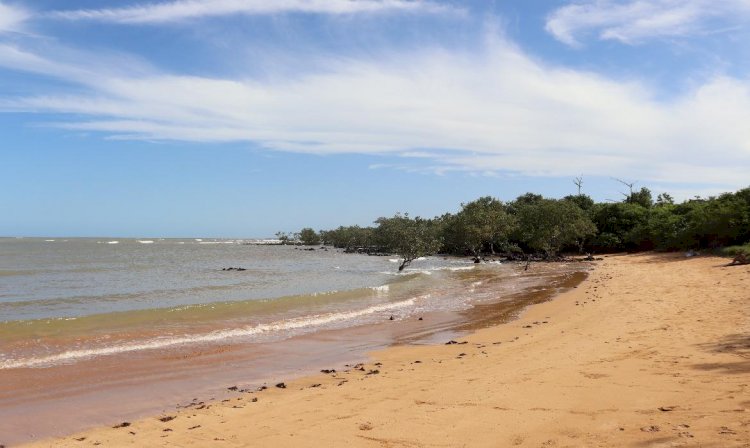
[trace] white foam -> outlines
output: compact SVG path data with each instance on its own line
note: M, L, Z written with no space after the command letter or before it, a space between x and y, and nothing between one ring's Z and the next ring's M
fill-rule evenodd
M376 297L381 298L387 297L388 293L389 293L390 287L389 285L383 285L381 286L371 287L370 289L374 292Z
M389 259L388 261L393 263L397 263L400 262L400 259Z
M59 363L75 361L87 358L111 355L136 351L156 349L191 343L204 343L277 332L310 328L350 320L377 313L409 307L415 305L415 299L408 299L403 301L377 305L358 310L308 316L228 330L220 330L205 334L170 338L156 338L144 342L97 348L66 351L58 354L34 358L13 359L0 362L0 370L5 369L39 367Z
M152 244L155 242L152 240L137 240L138 243L143 244Z
M52 239L47 239L43 241L47 242L53 242L56 240Z
M119 241L108 241L107 244L119 244Z

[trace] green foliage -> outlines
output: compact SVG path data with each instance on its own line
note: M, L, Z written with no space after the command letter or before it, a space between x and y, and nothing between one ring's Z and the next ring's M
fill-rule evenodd
M488 196L463 204L460 211L430 220L402 215L378 219L378 228L344 227L319 233L324 243L347 249L372 248L397 254L404 258L403 268L415 258L440 251L462 255L468 253L477 256L484 252L498 249L505 253L516 253L521 250L541 252L550 257L564 250L573 249L606 252L658 249L663 250L711 249L730 246L744 248L750 246L750 188L703 199L697 198L677 204L668 193L658 194L655 204L648 188L630 193L621 203L596 203L587 195L571 195L559 200L546 199L537 194L527 193L507 204ZM278 237L286 243L291 239L288 234L278 233Z
M350 226L341 226L335 230L321 231L320 236L323 243L350 251L357 248L366 248L374 245L374 229L370 227Z
M645 245L646 241L639 239L644 233L643 231L648 221L648 210L638 203L597 203L590 211L591 218L599 232L592 242L592 247L599 251L614 251L638 248Z
M587 195L582 194L578 195L570 195L563 198L564 200L572 202L580 208L585 211L589 211L594 207L595 203L593 199Z
M454 245L461 250L468 251L477 257L482 249L487 245L493 254L495 245L507 243L509 237L516 225L515 217L507 213L502 202L491 197L487 196L462 205L462 210L452 219L453 241Z
M652 194L648 188L643 187L640 191L633 192L626 198L626 203L633 204L637 204L645 208L650 208L653 204Z
M289 244L292 238L291 237L288 233L279 231L275 235L280 242L281 244L286 245L284 244Z
M571 201L543 199L529 204L522 205L518 209L518 218L519 224L518 231L519 239L531 249L544 252L546 256L555 256L563 246L574 244L582 248L586 239L596 234L596 227L583 210Z
M656 206L674 205L674 200L672 196L667 193L662 193L657 196Z
M316 245L320 244L320 237L314 229L310 228L303 228L299 233L299 241L304 245Z
M411 218L406 214L397 214L390 218L382 217L375 221L378 225L375 230L374 235L379 246L401 257L403 261L399 267L399 272L407 266L415 259L436 253L440 250L442 243L440 236L440 225L437 221L423 219L419 217Z
M750 243L746 243L748 244L742 245L730 246L722 248L719 252L719 254L724 256L733 257L741 254L750 255Z
M509 212L515 215L521 207L527 205L531 205L539 202L544 199L542 195L531 193L527 193L518 197L513 201L508 204L508 208Z

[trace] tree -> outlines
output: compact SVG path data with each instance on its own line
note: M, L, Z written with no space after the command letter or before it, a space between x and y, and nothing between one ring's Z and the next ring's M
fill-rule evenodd
M656 205L657 206L661 206L672 205L674 204L674 200L672 196L670 194L666 193L662 193L657 196Z
M564 245L575 244L581 249L586 239L596 234L596 227L582 209L570 201L560 200L543 199L534 203L520 207L518 211L519 231L520 240L533 250L542 251L546 257L555 256Z
M648 210L639 204L631 203L598 203L590 210L590 215L599 232L592 242L593 246L599 250L610 251L615 251L641 247L649 244L639 238L645 234L641 231L647 225L648 215Z
M582 195L583 177L583 175L579 176L581 177L576 177L573 183L576 185L577 189L577 195L580 196Z
M290 237L288 233L279 231L275 235L282 245L285 245L290 243Z
M588 212L590 210L594 207L595 203L594 201L590 196L582 194L577 195L569 195L563 198L563 199L574 203L583 210Z
M462 205L462 209L458 214L454 222L462 249L468 250L477 258L483 247L489 246L490 252L494 254L495 243L506 243L516 224L515 217L507 213L502 202L494 198L487 196Z
M625 202L633 204L638 204L645 208L650 208L653 204L652 195L649 189L645 187L641 187L640 191L630 193Z
M375 221L378 225L375 230L375 238L380 246L404 259L397 270L401 271L417 258L433 254L439 250L442 243L439 233L439 227L436 222L418 217L412 219L406 214L397 214L390 218L382 217Z
M352 251L358 248L367 248L374 245L373 228L369 227L351 226L341 226L336 229L320 232L321 240L326 244L332 245L336 248L342 248L346 251Z
M314 229L310 228L303 228L299 233L299 238L300 242L304 245L316 245L320 244L320 238L318 234Z

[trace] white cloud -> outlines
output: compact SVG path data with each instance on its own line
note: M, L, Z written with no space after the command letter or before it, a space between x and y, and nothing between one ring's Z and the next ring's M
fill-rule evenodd
M569 45L577 46L581 37L595 34L599 39L620 41L624 43L632 44L653 38L683 36L712 31L713 29L726 27L728 23L747 23L750 18L750 0L629 0L625 1L605 0L588 0L558 8L547 18L546 30L559 40Z
M0 3L0 34L7 32L17 32L22 30L25 21L30 18L30 13L21 7Z
M534 60L506 40L492 38L478 51L468 52L434 49L384 58L339 60L309 65L328 69L285 78L253 79L223 79L174 75L152 71L130 73L113 66L105 73L94 57L81 58L89 68L83 69L70 62L56 62L9 47L0 48L0 65L43 74L44 70L77 85L78 94L58 94L9 99L0 102L0 110L68 114L69 122L53 124L67 129L103 132L108 138L210 142L254 142L272 150L327 154L351 153L405 155L415 169L426 168L439 174L456 169L475 173L506 172L535 176L613 176L665 183L710 184L730 188L746 186L750 169L750 128L745 124L750 113L750 81L717 76L678 98L665 101L645 83L616 81L594 73L560 68Z
M180 0L169 2L144 4L122 8L61 11L50 13L50 17L72 20L88 20L129 24L140 24L176 22L203 17L221 16L238 14L253 15L264 15L282 13L299 13L330 14L334 15L391 11L445 12L451 10L451 8L427 1L411 0L244 0Z

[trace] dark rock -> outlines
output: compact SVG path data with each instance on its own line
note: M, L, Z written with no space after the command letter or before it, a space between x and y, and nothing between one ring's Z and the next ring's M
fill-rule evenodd
M258 398L257 397L253 397L251 400L251 402L257 402L258 400Z
M419 317L418 320L421 321L424 319L421 317Z
M236 386L233 386L226 388L231 391L237 391L238 389L238 387Z
M176 418L176 416L165 416L158 419L162 422L167 422L172 420Z
M121 428L128 427L132 424L129 422L123 422L117 425L113 426L113 428Z
M286 386L284 382L280 382L275 385L275 387L283 389L287 387Z
M389 320L393 321L394 320L394 316L392 314L389 319Z
M336 370L334 369L322 369L321 372L326 374L335 373L336 373Z

